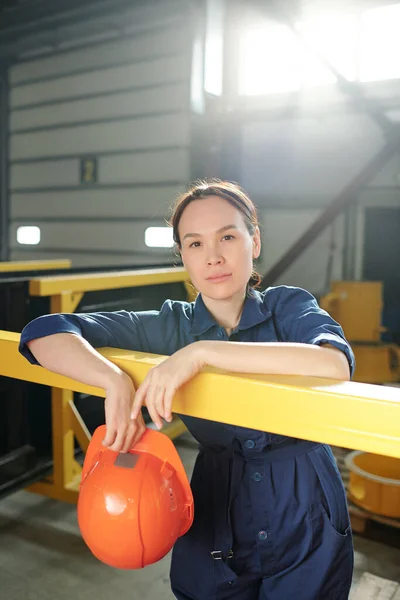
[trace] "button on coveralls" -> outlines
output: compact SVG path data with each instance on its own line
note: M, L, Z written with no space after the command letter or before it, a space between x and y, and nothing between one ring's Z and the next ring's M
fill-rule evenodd
M248 429L181 415L182 420L199 443L199 450L191 482L195 504L195 520L189 532L178 540L173 551L171 569L172 590L178 600L347 600L351 583L353 566L353 549L345 491L333 456L328 446L271 433ZM301 288L278 286L262 292L251 290L246 298L240 322L229 338L207 310L200 294L194 303L166 300L159 311L128 312L124 311L83 314L45 315L27 324L21 335L20 351L31 363L38 364L26 344L30 340L56 333L67 332L82 336L94 347L108 346L165 355L170 355L185 346L199 340L226 340L248 342L291 342L317 344L328 343L344 352L353 373L354 356L341 328L317 303L313 296Z

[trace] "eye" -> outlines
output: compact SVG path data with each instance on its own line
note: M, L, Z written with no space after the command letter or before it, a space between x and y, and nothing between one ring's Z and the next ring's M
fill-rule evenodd
M229 240L235 239L233 235L229 234L226 235L222 238L225 239L229 238Z
M200 243L199 241L194 241L196 242L192 242L189 246L189 248L195 247L199 247Z

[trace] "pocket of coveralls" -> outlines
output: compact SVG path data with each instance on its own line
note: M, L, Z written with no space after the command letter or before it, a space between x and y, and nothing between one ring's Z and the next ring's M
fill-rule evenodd
M346 538L350 532L350 523L347 505L346 494L341 477L331 450L324 445L321 445L307 454L316 472L321 489L321 505L335 534L342 538Z

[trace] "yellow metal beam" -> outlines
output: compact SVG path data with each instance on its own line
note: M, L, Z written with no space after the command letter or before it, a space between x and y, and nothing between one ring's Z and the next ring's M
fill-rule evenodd
M71 268L71 260L67 259L61 259L57 260L43 260L21 261L10 261L0 262L0 272L12 272L25 271L42 270L63 269L67 269Z
M84 292L100 290L163 284L177 282L189 282L189 276L185 269L181 268L173 268L138 270L84 274L76 274L38 277L30 279L29 290L30 295L35 296L47 296L58 295L67 292L71 293L78 292Z
M182 414L306 439L400 458L400 389L353 382L340 382L318 378L237 374L206 368L177 392L173 404L173 412ZM93 394L104 397L104 390L88 386L28 364L17 352L19 333L0 332L0 375ZM166 357L116 349L100 349L101 354L119 366L130 375L136 385L141 383L149 370Z

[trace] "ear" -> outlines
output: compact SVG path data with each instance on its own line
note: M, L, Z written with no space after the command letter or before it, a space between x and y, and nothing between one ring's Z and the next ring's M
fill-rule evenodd
M261 251L261 239L259 227L257 226L254 233L253 238L253 259L257 259L260 255Z

